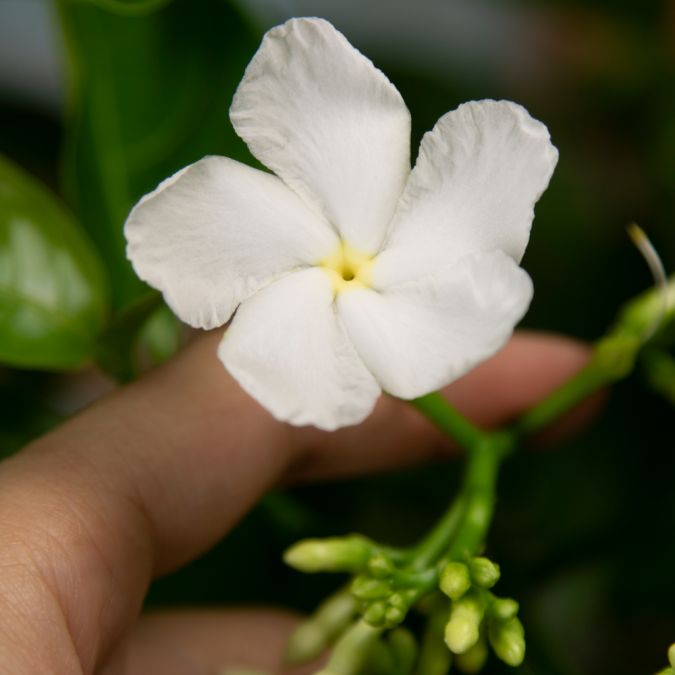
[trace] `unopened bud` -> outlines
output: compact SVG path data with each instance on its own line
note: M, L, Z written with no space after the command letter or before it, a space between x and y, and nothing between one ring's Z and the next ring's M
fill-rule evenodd
M388 597L392 592L391 586L385 581L364 576L359 576L354 579L351 586L351 591L353 595L362 600L373 600Z
M388 607L386 611L385 616L386 625L390 627L397 625L403 621L406 615L406 611L397 607Z
M453 600L457 600L468 591L471 585L469 570L463 563L455 562L449 562L444 567L440 576L440 588L442 592Z
M486 643L480 639L475 645L465 652L455 657L455 662L459 670L470 675L480 672L483 668L488 657L488 651Z
M490 609L491 614L497 619L502 621L513 617L517 615L519 608L518 602L510 598L495 598Z
M409 600L401 593L393 593L388 599L388 604L393 607L404 610L407 610L409 606Z
M484 557L476 557L471 560L470 565L471 576L476 584L484 588L490 588L496 584L500 577L500 569L497 564Z
M383 554L376 554L369 559L368 564L368 570L373 577L381 579L385 579L391 577L395 569L391 560Z
M403 627L399 627L392 631L389 636L389 641L395 660L398 672L405 673L410 672L417 658L418 650L417 642L411 631Z
M668 657L669 661L671 667L675 668L675 643L669 647L668 653Z
M289 548L284 555L284 560L289 566L304 572L357 572L364 568L371 554L372 545L362 537L352 536L350 537L319 539L309 539L301 541Z
M348 625L356 610L356 601L348 591L343 591L333 595L323 602L312 616L298 626L292 634L287 644L285 658L286 662L290 664L301 664L312 660L321 654L329 645Z
M362 621L358 621L345 632L335 645L328 662L324 668L315 675L355 675L362 667L380 634L382 629L373 627Z
M321 654L328 645L327 637L324 630L315 622L310 620L303 623L294 630L286 645L285 660L288 664L300 664L312 660Z
M387 607L383 601L375 601L369 605L363 614L364 620L370 625L378 627L384 625L385 621L385 614L387 610Z
M524 630L522 625L518 618L514 617L505 621L491 621L488 633L490 642L495 652L499 658L507 664L514 667L519 665L523 662L525 654L525 647Z
M484 605L477 593L468 593L452 604L450 618L445 629L445 641L449 649L456 654L462 654L475 645L479 638L479 631L484 612Z

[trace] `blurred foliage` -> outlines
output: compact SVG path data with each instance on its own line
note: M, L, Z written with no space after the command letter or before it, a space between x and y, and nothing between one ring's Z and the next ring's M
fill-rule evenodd
M47 369L65 369L80 366L91 357L98 332L103 322L106 303L105 283L101 263L92 247L71 217L51 194L12 163L0 157L0 360L20 366Z
M255 42L245 23L228 4L219 0L177 0L156 11L132 16L107 12L96 3L73 0L59 0L60 17L68 51L70 92L67 113L64 175L68 195L82 222L103 255L109 271L113 303L119 308L146 292L126 259L122 226L132 205L170 174L207 154L223 154L241 158L243 146L228 123L228 111L232 96Z
M90 301L93 322L68 341L64 335L19 351L6 316L7 262L11 216L5 183L0 181L0 327L0 358L9 364L37 368L74 366L91 354L93 333L100 333L95 357L121 379L138 371L138 334L154 361L175 349L176 325L136 278L125 258L121 226L132 203L170 173L208 153L251 160L226 118L231 97L263 29L255 29L224 0L175 0L171 3L124 0L59 0L58 8L69 54L70 101L61 128L39 113L7 100L0 108L0 139L7 154L54 185L59 161L53 149L65 138L64 193L77 219L94 243L105 266L114 309L103 326L104 286L81 232L52 197L20 175L32 196L20 207L34 227L29 282L58 274L53 253L42 264L47 246L71 259ZM450 72L400 66L403 61L362 41L358 44L396 83L413 113L413 149L440 115L466 99L490 97L517 100L548 125L561 160L550 187L541 200L524 264L535 280L536 297L526 325L591 339L601 334L621 303L652 282L623 229L633 219L646 229L671 272L675 269L675 10L667 0L652 3L531 0L511 7L529 20L527 68L514 69L507 59L494 58L480 74L458 65ZM675 489L675 449L672 404L654 394L637 375L617 387L594 429L551 453L522 453L508 464L500 483L500 504L488 551L502 563L504 591L522 600L529 655L518 673L542 675L629 675L657 671L675 634ZM339 534L354 530L401 545L417 539L444 507L458 480L458 465L442 466L271 495L211 554L153 586L149 602L277 602L310 610L336 580L319 576L308 579L282 567L279 552L299 537ZM56 421L42 394L52 380L42 373L8 369L0 372L0 450L15 449ZM662 368L647 364L650 380L668 392ZM80 327L85 305L71 305L73 320ZM514 672L490 660L485 673Z

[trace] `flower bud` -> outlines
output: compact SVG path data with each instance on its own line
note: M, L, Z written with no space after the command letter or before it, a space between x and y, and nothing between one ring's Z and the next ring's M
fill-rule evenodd
M392 594L388 599L388 604L392 607L399 608L397 609L407 610L409 606L409 601L402 593L398 592Z
M372 545L362 537L354 536L349 537L318 539L309 539L298 542L287 550L284 555L284 560L289 566L304 572L358 572L365 567L372 551Z
M391 586L385 581L365 576L358 576L353 581L351 587L351 591L353 595L362 600L373 600L388 597L392 592Z
M479 595L474 592L466 594L452 604L450 619L445 628L445 641L449 649L456 654L462 654L475 645L479 638L479 631L484 612L484 605Z
M385 616L386 625L390 627L394 626L402 622L406 615L406 610L396 607L389 606L386 611Z
M459 670L470 675L481 671L488 657L488 651L486 643L481 638L475 645L465 652L455 657L455 662Z
M395 660L398 672L407 673L411 670L417 658L418 650L417 642L413 634L407 628L399 627L392 631L389 636L389 641Z
M457 600L468 591L471 585L469 570L463 563L455 562L448 562L442 570L440 577L440 588L442 592L453 600Z
M331 596L323 602L312 616L301 624L292 634L287 644L285 658L286 662L290 664L300 664L310 661L320 655L330 644L348 625L356 610L356 601L348 591L341 591Z
M495 585L500 577L500 569L497 564L484 557L476 557L471 560L470 567L471 577L477 585L487 589Z
M491 621L488 633L490 642L495 652L500 659L511 666L517 666L521 664L524 659L525 653L525 643L523 626L517 617L513 617L504 621Z
M359 672L371 651L381 632L381 629L372 627L363 621L358 621L346 631L335 645L328 662L324 668L315 675L354 675Z
M300 624L293 632L287 643L284 659L287 664L301 664L312 660L321 654L328 645L328 642L326 634L322 627L314 621L309 620Z
M668 653L668 657L669 661L671 667L675 668L675 643L669 647Z
M382 554L377 554L368 559L368 570L373 577L380 579L386 579L392 576L395 569L394 565L389 558Z
M382 601L375 601L369 605L363 614L363 618L369 625L377 627L385 624L385 614L387 610L387 605Z
M495 598L490 609L490 613L497 619L502 621L513 617L517 615L519 608L518 602L510 598Z

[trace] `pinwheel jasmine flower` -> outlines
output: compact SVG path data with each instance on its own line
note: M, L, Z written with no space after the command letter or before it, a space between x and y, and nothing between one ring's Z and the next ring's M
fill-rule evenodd
M234 128L257 158L276 176L223 157L209 156L175 173L135 206L125 225L129 257L140 277L161 291L172 310L191 326L210 329L232 320L217 353L241 386L276 417L298 425L310 424L328 430L362 421L372 409L382 390L403 399L415 398L445 386L503 346L528 307L533 289L529 277L518 265L528 241L534 204L547 186L558 157L546 128L518 105L505 101L469 102L444 115L424 137L414 169L410 168L410 115L398 91L384 75L325 20L299 18L268 31L235 93L230 115Z

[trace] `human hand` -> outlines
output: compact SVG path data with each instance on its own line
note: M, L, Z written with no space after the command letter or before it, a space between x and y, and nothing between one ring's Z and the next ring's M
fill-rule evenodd
M164 612L138 617L150 581L198 556L226 534L266 490L278 485L346 476L416 463L451 452L438 433L411 406L385 396L365 423L330 433L280 424L244 393L221 367L215 356L218 332L196 340L169 363L100 401L0 466L0 673L15 675L98 673L105 675L208 675L233 666L280 672L281 655L296 618L280 611L243 610ZM495 425L517 415L576 372L587 360L585 347L560 337L520 333L500 353L445 390L454 404L479 425ZM576 426L585 415L578 410L569 421Z

